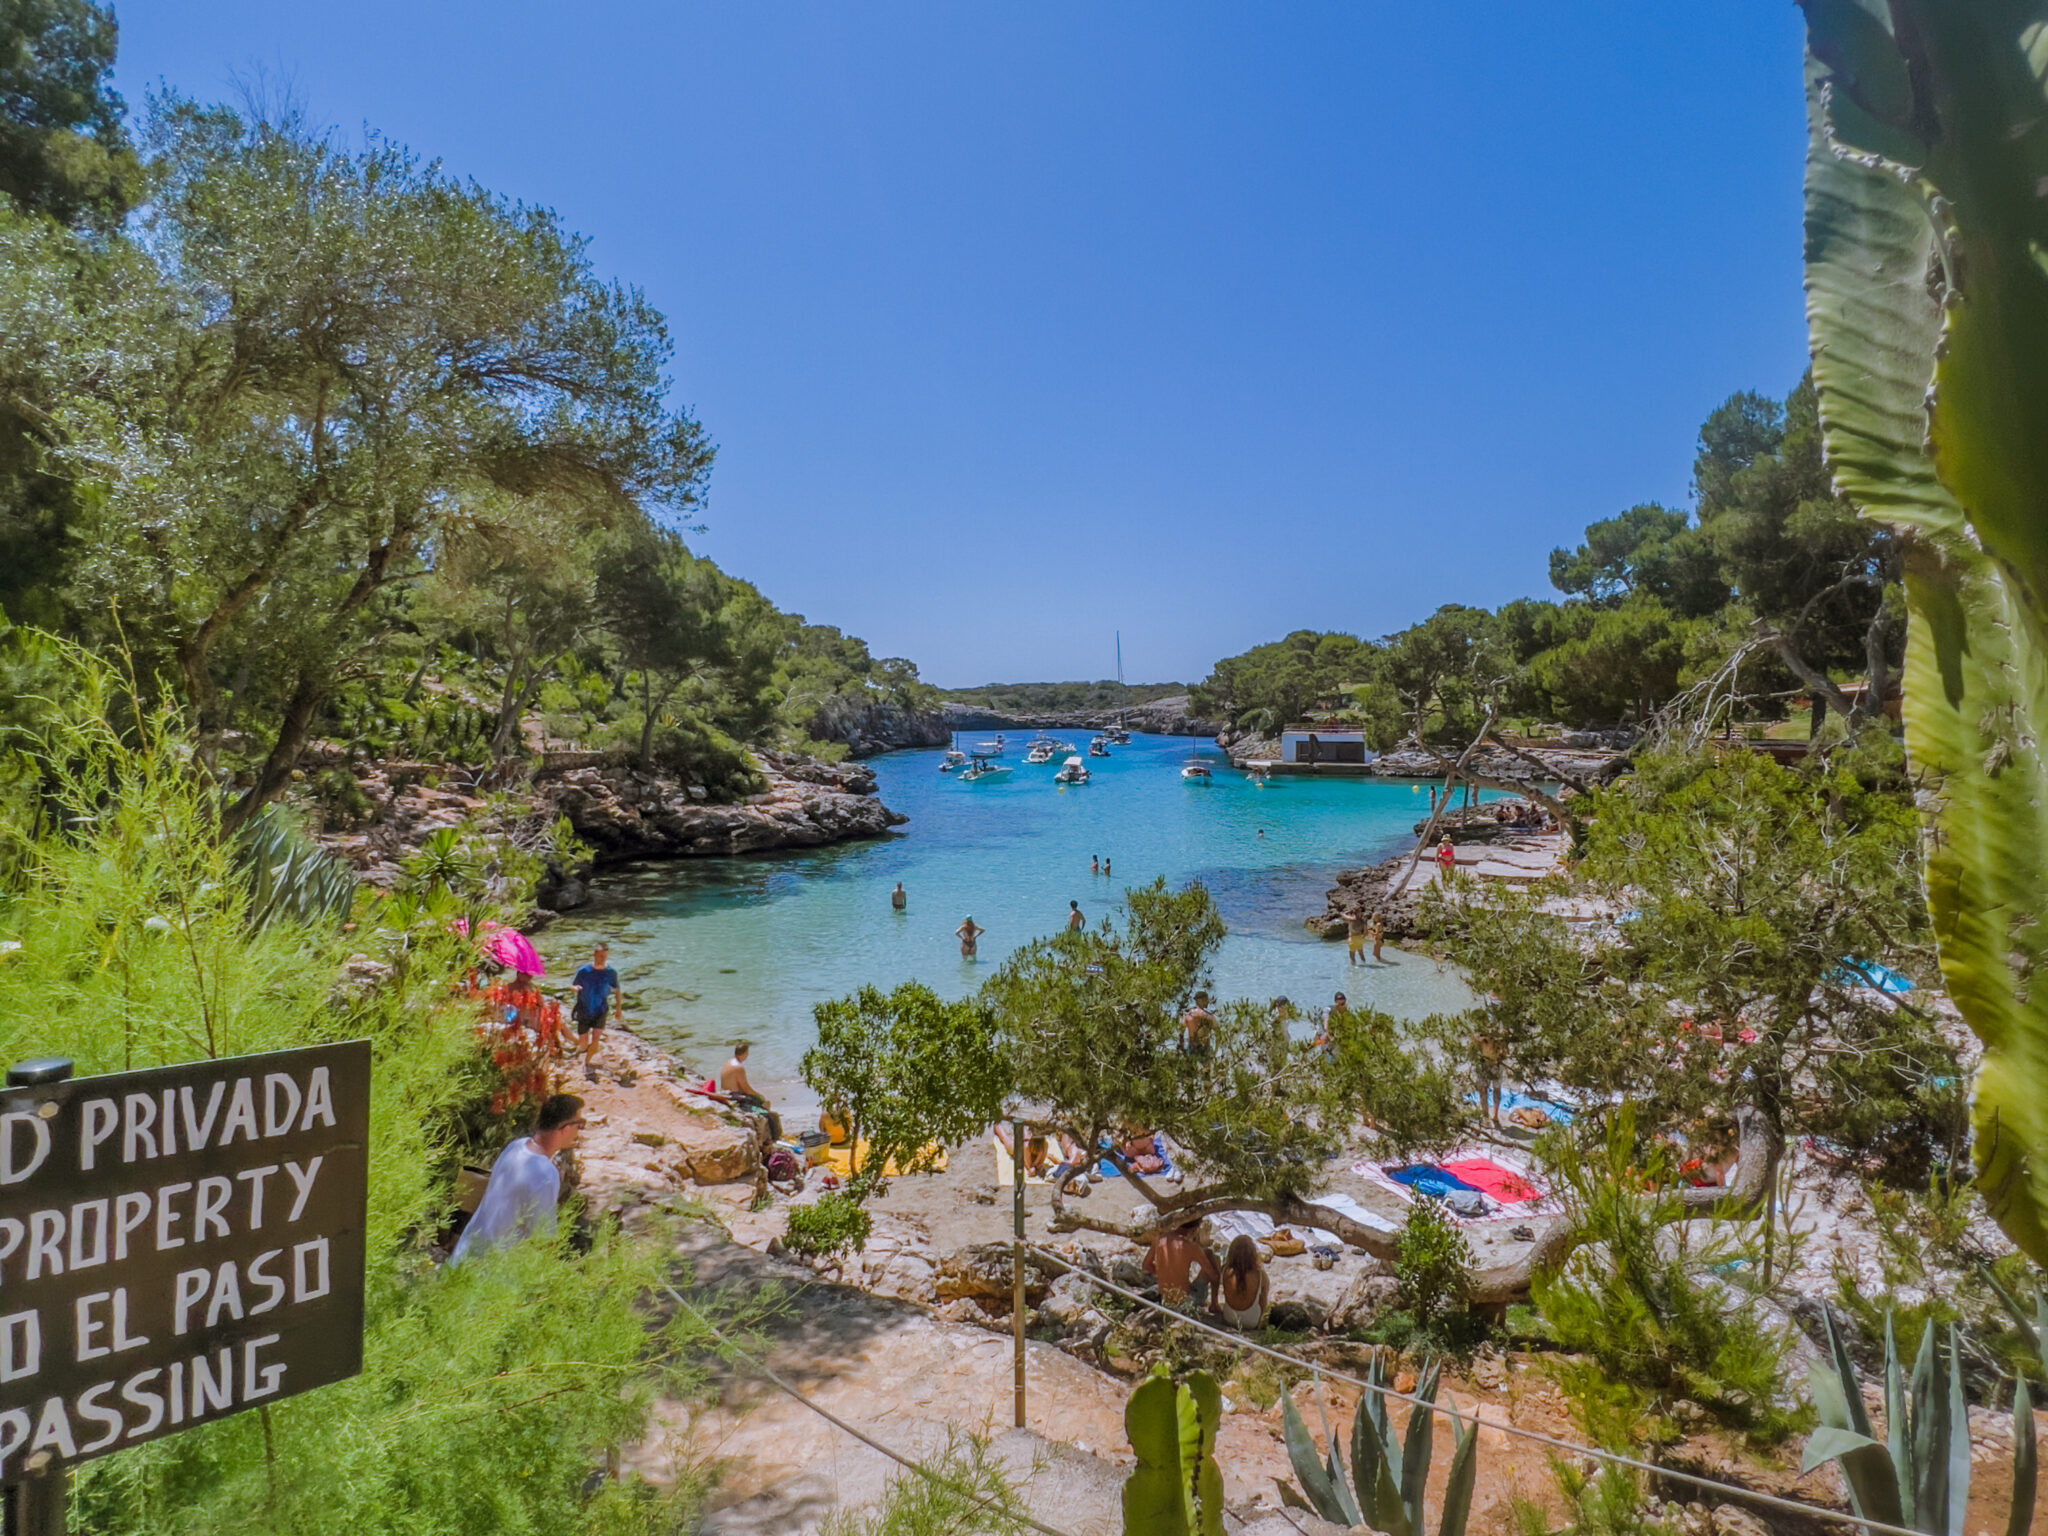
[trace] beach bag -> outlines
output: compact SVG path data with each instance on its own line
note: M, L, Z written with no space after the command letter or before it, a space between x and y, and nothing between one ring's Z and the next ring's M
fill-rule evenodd
M1268 1240L1268 1245L1275 1256L1296 1256L1304 1252L1307 1245L1303 1240L1292 1233L1290 1228L1280 1227L1275 1230Z
M785 1182L800 1179L804 1171L792 1152L779 1146L765 1158L765 1168L769 1180Z

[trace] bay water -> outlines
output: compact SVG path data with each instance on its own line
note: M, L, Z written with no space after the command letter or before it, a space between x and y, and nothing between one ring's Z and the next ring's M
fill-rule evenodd
M969 784L940 770L941 751L898 751L873 760L882 801L911 819L889 838L800 851L640 864L601 872L592 905L560 919L538 938L552 989L562 986L598 936L609 938L633 1028L711 1073L739 1037L752 1041L751 1076L774 1096L783 1098L813 1037L812 1006L870 983L885 988L915 978L948 998L971 993L1015 947L1061 929L1075 900L1091 925L1117 914L1124 889L1164 877L1172 886L1199 879L1215 898L1229 931L1213 966L1217 994L1327 1007L1334 993L1407 1019L1468 1006L1471 996L1454 970L1388 946L1385 965L1350 967L1343 944L1323 941L1304 928L1340 869L1377 861L1408 847L1430 804L1426 786L1406 780L1275 777L1261 788L1203 739L1138 735L1107 758L1086 758L1092 781L1070 788L1052 782L1065 753L1042 766L1024 764L1025 736L1011 735L1003 761L1010 774ZM954 931L968 915L986 931L975 960L962 959ZM1190 783L1179 771L1191 759L1207 763L1214 779ZM909 894L906 912L893 912L889 893L900 880ZM1052 733L1085 754L1088 734ZM1111 874L1091 874L1094 857L1108 861Z

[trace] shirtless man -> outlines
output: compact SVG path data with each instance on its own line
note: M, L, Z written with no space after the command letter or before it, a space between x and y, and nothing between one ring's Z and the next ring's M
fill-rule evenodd
M977 939L988 930L976 925L970 914L955 932L960 941L961 957L968 959L975 958L977 951Z
M1366 916L1355 905L1342 913L1347 929L1347 965L1356 966L1364 963L1364 949L1368 936Z
M1151 1246L1141 1268L1157 1280L1162 1304L1191 1313L1197 1305L1205 1305L1210 1312L1215 1312L1215 1289L1221 1277L1218 1263L1196 1236L1196 1225L1190 1224L1163 1232Z
M752 1087L745 1065L750 1049L748 1042L743 1041L735 1043L733 1056L721 1070L718 1078L720 1092L745 1108L759 1111L766 1118L771 1140L779 1140L782 1134L779 1116L773 1112L768 1099Z
M1208 1006L1209 996L1206 991L1197 991L1194 995L1193 1004L1183 1015L1180 1021L1183 1029L1182 1050L1189 1055L1207 1056L1211 1049L1211 1033L1215 1020Z
M1078 902L1070 899L1070 911L1066 925L1069 931L1082 931L1086 925L1085 919L1078 907Z
M891 895L891 903L893 911L904 912L907 907L907 894L901 881L898 881Z

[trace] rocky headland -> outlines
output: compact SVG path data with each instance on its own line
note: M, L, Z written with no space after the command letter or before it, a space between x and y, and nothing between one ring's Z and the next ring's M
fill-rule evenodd
M361 813L322 832L319 841L350 863L369 884L387 889L398 881L402 860L439 829L467 824L530 851L546 851L562 817L594 857L565 866L552 860L538 897L543 907L564 911L582 904L593 868L632 860L731 855L879 837L908 820L878 800L874 772L859 762L832 764L799 755L764 750L754 753L766 787L736 802L719 803L705 786L596 753L549 754L526 776L508 786L473 768L410 763L372 765L353 771Z
M948 702L940 715L948 731L1067 729L1102 731L1120 723L1132 731L1161 735L1216 736L1222 724L1193 714L1188 695L1177 695L1123 707L1040 713L999 712L964 703Z

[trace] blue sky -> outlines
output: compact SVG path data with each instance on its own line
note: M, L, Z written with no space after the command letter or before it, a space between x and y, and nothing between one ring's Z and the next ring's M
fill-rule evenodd
M941 685L1107 675L1120 628L1129 678L1198 680L1215 658L1305 626L1381 635L1454 600L1488 604L1546 591L1546 551L1637 500L1685 501L1698 422L1734 389L1785 391L1805 365L1799 269L1800 29L1789 0L1447 7L1382 3L873 3L471 0L125 0L118 82L135 106L159 80L206 99L260 74L289 83L314 116L351 132L368 124L507 195L551 206L590 237L599 269L645 289L674 327L674 389L721 445L700 548L786 606L913 659Z

